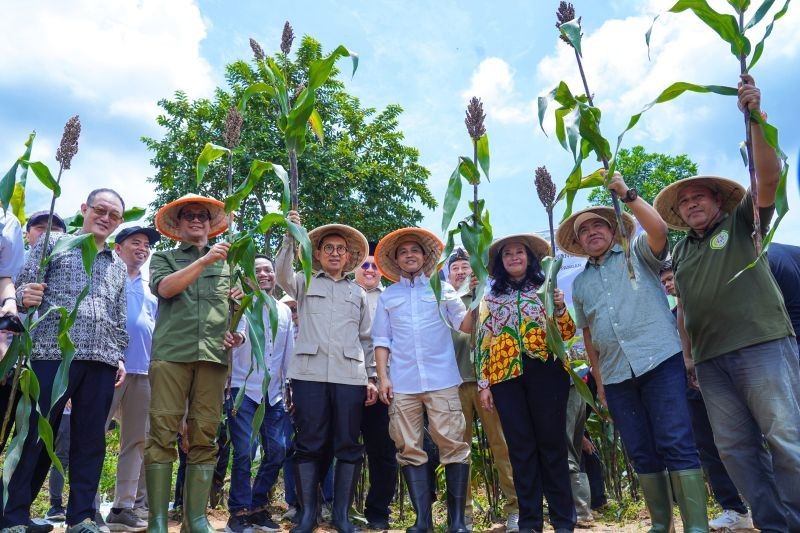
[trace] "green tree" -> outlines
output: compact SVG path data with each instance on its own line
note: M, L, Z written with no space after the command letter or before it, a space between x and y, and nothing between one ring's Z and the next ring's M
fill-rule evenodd
M647 152L643 146L636 146L630 149L621 149L618 154L616 170L622 174L627 185L637 190L640 196L652 205L657 194L667 186L678 180L697 174L697 164L684 154L673 156L665 154ZM611 205L611 198L608 190L601 187L592 191L588 198L591 205ZM670 250L684 234L680 232L670 230L669 236Z
M325 143L320 144L309 130L306 151L299 161L299 201L305 227L310 228L323 224L337 222L349 224L359 229L371 240L377 240L395 228L417 224L423 217L417 205L435 208L436 202L426 185L430 172L418 162L418 149L403 144L404 134L397 129L402 107L390 104L383 110L362 107L358 98L346 93L343 83L332 77L318 92L317 105L323 121ZM148 180L156 184L156 197L150 207L154 210L172 200L190 192L222 197L227 189L224 165L212 165L198 191L195 183L195 161L206 142L222 143L227 110L236 104L246 88L259 78L253 64L240 60L226 66L226 87L217 87L213 99L190 100L183 91L176 92L173 99L163 99L158 103L164 111L156 120L166 133L159 139L144 137L143 141L153 154L151 162L158 172ZM235 182L246 176L253 158L288 165L282 137L276 126L276 111L266 98L255 96L249 100L242 128L241 144L233 151ZM237 225L251 228L269 210L268 205L279 201L283 186L277 179L266 179L259 183L237 213ZM273 59L279 64L298 93L305 84L304 76L311 61L323 57L320 43L305 36L293 61L277 53ZM268 251L274 250L281 236L272 235L267 244Z

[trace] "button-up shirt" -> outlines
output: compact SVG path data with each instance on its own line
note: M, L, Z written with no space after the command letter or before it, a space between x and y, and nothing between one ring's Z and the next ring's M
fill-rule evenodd
M405 277L385 290L379 299L372 333L374 345L389 349L391 361L390 376L394 390L399 393L412 394L439 390L458 385L462 382L457 363L450 330L443 320L427 276L421 275L411 280ZM443 281L441 309L442 313L455 330L459 328L468 311L453 287Z
M125 265L107 246L97 254L92 268L90 290L78 307L77 318L69 333L75 347L74 360L97 361L116 367L128 344L128 334L126 330L126 299L125 281L127 275ZM47 284L38 313L42 319L32 332L34 345L31 358L35 360L60 360L62 356L58 344L59 316L57 312L44 316L51 307L64 307L69 313L74 307L79 295L90 282L83 265L81 249L75 248L55 255L47 265L42 282ZM53 234L47 242L42 237L29 255L17 280L19 285L36 282L42 248L47 244L47 254L50 254L55 244L65 234Z
M356 385L367 385L368 376L374 376L374 354L370 332L372 323L366 294L358 284L345 278L334 280L321 271L314 275L307 290L304 273L293 271L294 241L287 237L277 255L275 263L277 284L298 303L298 334L295 345L295 354L289 365L288 375L289 379Z
M270 378L267 392L269 405L273 406L283 399L283 384L287 375L288 365L294 349L294 334L290 308L282 302L276 302L278 314L278 324L277 333L273 342L268 313L266 308L262 310L265 330L265 347L264 360L267 365ZM231 379L231 387L236 388L245 387L245 394L256 403L261 403L263 399L263 390L262 386L265 376L265 368L259 369L252 351L252 345L249 339L249 333L246 326L243 331L246 341L241 345L233 350L232 359L233 365Z
M127 313L127 330L129 337L129 342L125 352L125 364L127 373L147 375L149 366L153 333L157 314L158 302L139 272L134 278L126 277Z
M231 278L229 266L225 261L218 261L206 267L195 282L189 285L185 290L171 298L164 298L158 294L158 286L164 278L188 266L209 251L209 245L199 249L192 243L180 243L179 247L172 250L154 252L150 262L150 287L153 294L157 295L159 304L152 345L152 360L159 360L185 363L189 362L206 361L227 365L226 351L223 346L224 335L229 323L229 295L231 287Z
M370 316L374 322L374 318L377 308L377 303L380 296L384 289L383 285L379 283L376 287L369 289L362 287L366 294Z
M575 312L575 321L578 328L588 327L591 333L592 343L599 353L601 377L605 384L618 383L650 371L671 356L681 351L681 346L674 317L660 283L659 272L666 255L666 248L660 256L656 256L649 247L646 234L642 233L631 241L631 255L636 275L636 289L629 279L624 254L621 246L616 244L607 252L601 264L591 258L587 263L584 271L578 274L573 283L573 301Z

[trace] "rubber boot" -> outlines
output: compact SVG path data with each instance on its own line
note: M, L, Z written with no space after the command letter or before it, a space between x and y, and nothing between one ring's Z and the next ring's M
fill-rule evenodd
M670 472L671 485L680 509L683 526L685 533L705 533L709 531L707 511L707 491L701 468L689 470L675 471Z
M465 521L465 507L469 486L469 464L465 463L453 463L445 465L445 471L447 491L448 533L469 533Z
M149 506L147 531L157 533L168 533L168 510L171 493L172 483L172 463L153 463L145 466L145 475Z
M317 525L317 516L319 485L319 476L318 467L315 462L304 462L300 463L295 463L295 482L298 501L300 505L300 516L296 526L291 529L291 533L312 533Z
M411 527L406 529L406 533L433 533L432 508L432 503L428 470L428 465L424 464L416 466L412 465L403 466L402 471L405 478L411 502L416 514L416 523Z
M673 533L674 531L672 512L672 496L668 472L664 471L659 473L647 474L639 474L639 480L644 496L645 501L651 520L652 525L649 533Z
M587 473L580 472L570 474L571 487L577 518L577 522L583 525L587 525L593 522L594 518L592 514L590 505L591 495Z
M212 533L216 531L210 524L207 517L207 509L209 497L215 466L214 464L187 464L186 468L184 488L184 515L181 529L181 533Z
M360 474L362 465L361 461L354 463L349 463L337 461L335 466L334 481L334 494L332 510L332 524L338 533L356 533L361 531L361 529L352 524L349 519L349 511L353 500L356 482Z

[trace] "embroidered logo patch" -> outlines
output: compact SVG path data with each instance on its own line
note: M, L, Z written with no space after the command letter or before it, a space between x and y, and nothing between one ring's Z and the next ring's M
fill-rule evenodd
M725 247L727 243L729 238L729 234L726 230L722 230L722 231L713 237L710 242L710 246L712 249L719 250Z

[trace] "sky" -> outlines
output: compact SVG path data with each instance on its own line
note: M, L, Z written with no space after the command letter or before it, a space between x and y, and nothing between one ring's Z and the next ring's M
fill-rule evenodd
M465 106L471 95L483 98L492 159L490 180L479 189L491 214L495 236L547 229L547 218L533 187L534 168L546 164L560 189L571 167L571 156L556 142L551 119L545 123L549 138L539 129L535 100L564 80L578 93L581 83L572 50L559 40L554 24L558 2L549 0L488 2L439 0L435 2L330 0L279 2L272 0L39 0L6 2L0 25L0 158L8 168L23 151L23 143L32 129L37 131L32 158L58 169L54 156L66 119L79 113L83 127L79 151L64 178L57 209L63 216L73 214L93 187L117 188L129 205L147 206L153 197L151 156L139 139L143 136L160 137L157 101L183 89L191 98L210 97L216 86L224 86L224 65L238 59L252 59L248 38L255 37L269 54L278 50L283 23L289 19L297 35L311 34L329 51L341 43L360 55L356 76L342 75L346 90L373 108L399 103L404 109L399 122L408 144L419 149L421 163L431 171L429 186L439 204L459 155L471 155L471 144L463 123ZM578 0L573 3L584 24L583 52L587 77L597 105L603 110L602 133L614 140L630 117L674 81L735 86L740 66L720 39L688 13L662 15L654 26L649 60L643 37L654 17L673 3L665 0ZM676 155L684 153L699 164L699 173L727 176L745 184L749 180L737 148L745 133L734 97L692 94L652 109L626 137L623 146L644 145L647 150ZM800 24L800 11L795 6L776 24L753 75L762 91L762 107L780 131L780 143L790 160L789 204L800 207L797 164L800 147L797 89L800 84L800 42L793 33ZM778 231L776 240L800 245L800 208L789 212ZM29 213L49 206L49 193L30 176L26 209ZM422 225L440 234L441 211L424 209ZM752 30L754 43L764 32L764 23ZM712 0L711 5L723 12L728 2ZM586 194L580 194L574 207L586 206Z

